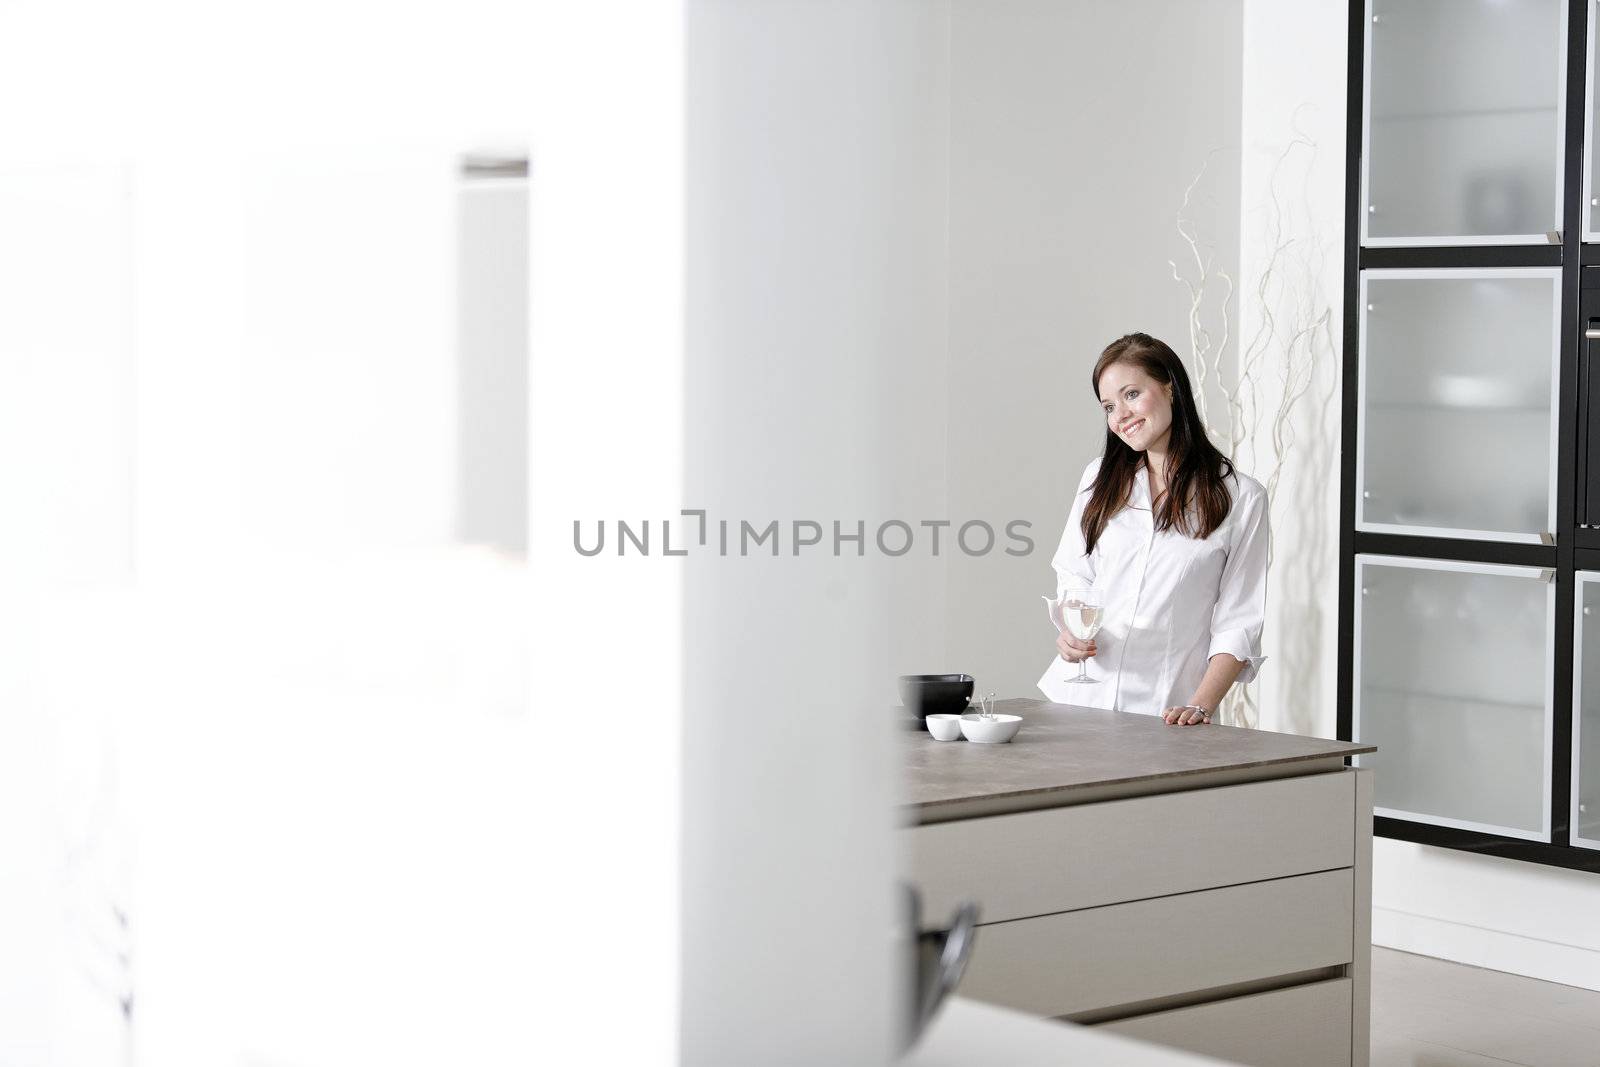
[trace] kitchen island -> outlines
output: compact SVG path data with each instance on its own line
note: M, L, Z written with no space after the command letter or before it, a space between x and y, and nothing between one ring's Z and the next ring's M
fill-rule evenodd
M1046 1017L1056 1017L1245 1064L1362 1065L1367 1063L1370 947L1371 772L1346 767L1345 759L1372 746L1220 726L1169 727L1158 718L1019 699L1000 702L997 711L1024 716L1022 731L1009 745L942 742L910 730L902 743L907 776L903 814L912 875L931 919L948 914L963 900L978 902L981 924L960 996Z

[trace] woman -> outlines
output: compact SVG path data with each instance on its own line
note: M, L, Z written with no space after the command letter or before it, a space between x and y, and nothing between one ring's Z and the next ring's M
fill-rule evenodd
M1210 722L1234 681L1251 681L1259 671L1266 586L1268 523L1266 492L1257 481L1238 472L1208 439L1199 418L1187 374L1171 347L1147 334L1133 332L1106 347L1093 369L1092 384L1108 425L1103 454L1084 469L1054 561L1058 594L1050 606L1059 653L1038 684L1051 701L1162 715L1168 724L1192 725ZM1093 641L1079 641L1062 627L1061 605L1069 592L1092 589L1104 610L1101 630ZM1070 684L1082 661L1092 684Z

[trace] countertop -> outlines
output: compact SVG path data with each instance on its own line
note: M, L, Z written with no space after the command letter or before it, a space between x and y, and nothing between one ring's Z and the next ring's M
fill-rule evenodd
M939 742L924 731L907 729L901 743L906 772L904 812L912 822L929 822L1335 770L1352 754L1376 752L1375 746L1212 724L1186 727L1168 726L1160 717L1058 704L1039 699L1017 698L997 702L996 712L1023 716L1022 730L1010 744L986 745L963 741Z

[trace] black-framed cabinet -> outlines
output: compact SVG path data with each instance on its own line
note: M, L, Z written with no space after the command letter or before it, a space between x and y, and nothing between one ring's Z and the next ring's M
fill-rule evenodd
M1358 762L1375 769L1375 831L1383 836L1600 872L1600 159L1600 118L1593 81L1598 0L1355 0L1351 3L1344 329L1339 737L1376 744L1379 752Z

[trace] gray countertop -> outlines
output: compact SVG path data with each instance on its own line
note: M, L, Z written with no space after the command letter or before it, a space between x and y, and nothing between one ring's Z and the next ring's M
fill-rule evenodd
M922 730L907 730L902 745L907 776L904 797L911 822L930 822L1339 769L1346 756L1376 751L1374 746L1218 725L1182 727L1167 725L1160 717L1063 705L1038 699L1020 698L997 702L997 712L1024 716L1021 731L1010 744L986 745L963 741L939 742Z

